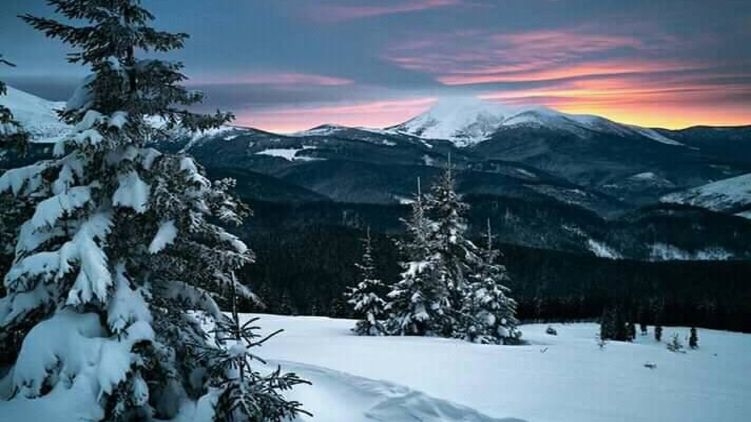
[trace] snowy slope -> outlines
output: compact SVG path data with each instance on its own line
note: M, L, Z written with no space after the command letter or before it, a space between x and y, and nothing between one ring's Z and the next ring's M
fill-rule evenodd
M33 141L42 142L51 142L58 140L70 131L70 126L58 120L57 111L66 108L66 102L59 102L49 101L17 89L7 86L7 95L0 96L0 104L10 108L15 118L30 135ZM231 140L233 136L237 136L248 132L244 128L226 125L198 133L189 133L175 129L176 136L184 136L188 138L187 148L205 139L221 137L226 140ZM156 127L164 126L165 122L158 118L151 118L148 122Z
M660 199L662 203L672 203L690 205L701 207L716 211L731 212L737 212L744 208L751 206L751 173L735 177L721 180L691 189L685 191L673 193L665 196ZM739 215L746 216L742 211Z
M69 128L66 124L59 121L55 111L65 108L65 102L55 102L49 101L8 86L6 96L0 96L0 104L9 108L12 112L17 120L31 135L34 140L44 140L50 138L56 138L68 132Z
M264 356L289 362L304 363L293 369L316 381L320 368L325 368L326 383L297 389L293 395L305 401L311 411L320 416L312 420L338 421L434 421L481 420L480 415L498 420L539 422L596 421L667 422L744 421L751 410L751 401L746 400L751 388L751 380L747 375L751 369L751 335L705 330L699 330L701 349L684 354L667 352L663 343L656 343L651 336L638 338L635 344L611 342L601 352L595 342L596 324L555 325L559 336L544 335L545 325L523 326L524 336L533 345L517 347L487 346L446 339L403 337L357 337L350 334L352 321L312 317L287 317L266 315L260 321L265 330L284 328L286 332L264 346ZM382 402L381 396L400 396L388 389L394 384L419 393L421 405L395 400L387 402L392 407L390 417L367 417L374 412L371 402ZM383 382L374 397L350 388L351 375L359 382ZM447 410L463 406L475 410L464 419ZM426 417L425 408L431 404L442 409L441 417ZM688 329L665 328L664 339L676 332L686 336ZM349 391L351 395L340 400L338 390ZM643 367L646 362L656 363L654 370ZM308 372L305 365L312 365L317 369ZM345 420L327 415L346 415Z
M557 336L545 335L545 325L523 325L524 338L531 344L524 346L479 345L451 339L407 337L357 337L349 331L355 321L313 317L262 315L260 324L267 333L280 328L286 330L258 350L262 357L271 359L269 369L279 365L312 381L314 385L297 387L287 396L301 401L314 417L301 417L300 421L345 422L471 421L536 422L667 422L746 421L751 409L748 396L751 391L751 335L699 329L699 348L683 354L670 352L650 336L639 336L634 343L609 342L601 351L594 340L599 327L593 323L556 325ZM0 402L0 421L33 420L73 421L91 415L86 403L76 399L78 392L58 389L45 399ZM179 421L208 422L213 397L208 396L197 403L183 403ZM666 327L662 337L667 340L676 332L683 340L689 329ZM656 365L653 370L644 366L648 363Z
M505 107L500 105L467 98L441 100L426 112L390 129L396 132L417 136L428 139L444 139L449 140L460 146L467 146L483 141L497 130L508 117L517 114L520 110Z
M499 129L521 126L543 127L548 129L572 133L584 138L593 132L598 132L623 136L638 136L669 145L683 145L678 142L668 138L651 129L636 126L620 124L598 116L565 114L548 108L536 106L514 107L472 98L452 98L439 101L429 110L399 125L389 128L393 132L402 133L429 139L447 139L461 147L474 145L487 139Z

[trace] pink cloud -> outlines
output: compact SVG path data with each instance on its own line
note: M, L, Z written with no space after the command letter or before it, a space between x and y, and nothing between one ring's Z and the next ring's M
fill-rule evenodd
M437 79L445 85L467 85L491 83L535 82L608 75L615 75L680 71L701 69L703 66L675 60L612 59L612 60L603 59L603 60L573 63L551 64L542 65L538 63L530 63L526 65L499 66L463 71L457 71L438 76Z
M663 71L675 70L689 66L695 69L696 65L682 61L661 59L660 53L669 46L674 47L675 40L668 37L654 36L648 42L632 36L592 33L585 27L572 29L531 31L519 33L497 34L480 31L467 31L435 35L394 46L384 55L385 59L407 69L433 74L437 80L447 85L470 85L475 84L541 81L592 75ZM639 59L629 58L637 54Z
M324 86L340 86L353 84L354 81L344 78L311 74L291 72L265 72L263 73L252 72L248 73L216 77L216 76L200 77L191 81L195 84L237 84L260 85L281 85Z
M437 100L434 98L411 98L403 99L363 102L277 109L259 110L246 110L237 112L236 124L277 132L292 132L308 129L326 123L336 124L348 126L385 127L399 123L428 109Z
M315 16L318 20L327 21L341 21L386 15L417 12L432 9L458 5L462 1L458 0L379 0L376 5L365 5L355 6L351 5L343 6L325 6L317 7L315 11Z

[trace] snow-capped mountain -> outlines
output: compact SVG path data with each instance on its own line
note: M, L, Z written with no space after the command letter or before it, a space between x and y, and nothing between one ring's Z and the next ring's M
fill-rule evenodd
M71 127L60 120L57 112L65 109L68 102L62 101L50 101L7 85L7 94L0 96L0 104L10 109L14 117L31 136L31 141L43 143L58 140L70 131ZM248 130L244 128L225 125L224 126L199 133L189 133L183 130L175 129L176 136L183 136L190 140L188 146L206 139L220 137L224 139L231 139ZM161 118L150 118L149 123L155 127L163 127L165 123ZM80 101L78 92L69 101Z
M7 95L0 96L0 105L4 105L12 111L15 118L31 136L33 140L40 141L61 136L69 130L69 127L58 119L57 112L65 107L65 102L59 102L49 101L9 86L7 86Z
M709 209L715 211L736 213L740 216L751 218L751 174L751 173L714 182L684 191L674 193L664 196L660 200L664 203L673 203L696 206Z
M399 125L386 129L398 133L402 133L429 139L446 139L461 147L471 146L488 139L495 133L505 128L524 127L535 127L570 133L586 138L601 133L626 137L631 136L643 137L665 144L678 146L682 144L651 129L617 123L602 117L590 115L576 115L559 112L549 108L538 106L515 107L481 100L474 98L448 98L440 101L427 111Z

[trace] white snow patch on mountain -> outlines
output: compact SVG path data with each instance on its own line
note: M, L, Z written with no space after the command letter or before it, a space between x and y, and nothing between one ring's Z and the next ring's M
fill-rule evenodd
M662 197L660 201L664 203L672 203L690 205L701 207L716 211L731 211L735 208L742 207L751 204L751 173L717 181L705 185L680 192L673 193Z
M536 179L539 177L533 173L525 169L521 168L515 168L514 170L519 174L525 177L532 179Z
M720 261L732 259L734 255L725 249L718 247L710 247L692 252L684 250L673 245L658 242L650 246L650 260L655 261Z
M288 161L307 161L320 160L320 158L312 157L303 155L299 156L297 154L301 151L315 149L315 147L309 146L303 146L300 148L278 148L268 149L261 151L255 153L255 155L264 155L274 157L282 158Z
M630 177L630 179L637 180L654 180L658 177L655 173L651 172L643 172L634 175Z
M587 244L588 248L598 257L610 259L621 259L622 255L606 244L592 239L588 239Z

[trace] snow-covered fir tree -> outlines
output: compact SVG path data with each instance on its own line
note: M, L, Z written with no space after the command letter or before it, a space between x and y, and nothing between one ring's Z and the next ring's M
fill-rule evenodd
M435 224L430 233L432 237L431 241L436 249L439 275L448 294L450 309L446 326L441 327L442 335L464 337L463 331L467 326L461 322L462 316L460 312L464 305L464 301L469 289L470 277L474 270L480 266L481 261L478 248L466 237L467 225L463 216L469 207L461 199L455 188L454 172L450 160L447 167L434 184L426 200L427 216Z
M461 311L462 324L460 334L466 339L473 342L496 344L513 344L519 341L521 333L517 328L518 322L516 318L516 302L509 297L510 290L504 285L510 280L506 267L498 263L500 252L493 247L493 237L489 219L487 222L486 245L480 255L481 259L471 277Z
M366 236L363 240L363 254L360 262L355 265L359 271L359 281L355 286L350 288L346 293L347 302L351 305L356 314L362 315L362 319L357 322L353 331L359 335L383 335L385 331L382 319L385 313L384 309L386 302L381 296L384 289L384 284L377 276L369 227L366 232Z
M398 281L393 284L389 293L386 309L389 314L387 328L390 334L401 335L444 335L445 328L450 325L451 311L448 291L440 272L441 266L439 254L434 235L434 224L426 215L425 198L421 191L418 178L418 189L411 206L410 218L403 220L406 228L406 239L398 244L406 260L401 263L403 270Z
M23 220L31 215L27 202L12 195L0 193L0 274L6 273L13 259L15 242L18 234L18 227ZM0 104L0 154L6 154L10 151L22 154L26 151L29 136L22 126L16 121L11 110ZM6 365L14 359L20 343L20 337L14 333L10 333L5 336L6 342L0 349L0 366ZM0 96L6 95L6 85L0 80ZM15 66L7 61L0 54L0 65ZM0 283L0 297L5 295L5 286Z
M24 16L24 20L48 36L66 41L74 50L68 60L90 67L92 71L61 113L61 118L73 127L72 132L53 146L54 158L6 172L0 179L0 190L31 201L35 213L21 225L13 263L4 280L7 295L0 300L0 344L12 346L8 336L22 338L15 361L1 384L0 398L41 398L52 392L72 391L76 400L88 404L91 419L124 420L171 419L177 415L182 401L206 397L217 402L217 421L232 413L234 420L266 421L294 415L300 407L285 402L277 391L301 381L294 376L276 372L267 377L252 377L239 388L230 387L227 371L219 371L227 362L222 344L213 344L192 310L203 310L216 324L226 320L213 298L230 290L249 297L251 292L232 277L233 271L254 259L246 245L218 224L239 224L248 211L227 192L234 186L230 179L211 183L191 157L161 153L150 146L150 142L166 139L178 125L183 131L198 131L216 127L230 120L230 114L200 115L183 109L203 97L180 86L182 64L136 57L137 52L165 52L182 47L187 35L157 31L149 26L154 17L135 0L48 0L64 20ZM249 357L248 344L228 349L238 361ZM249 409L236 412L238 405Z

